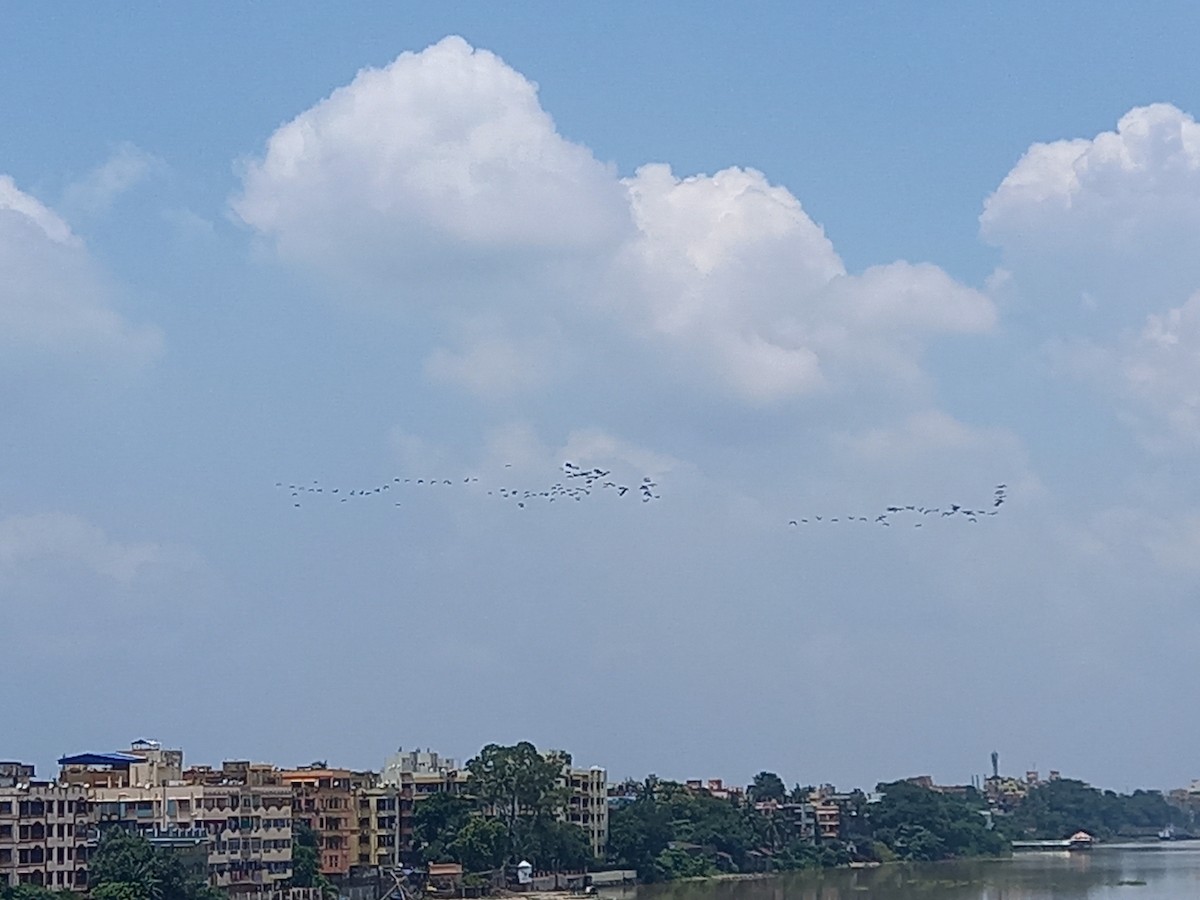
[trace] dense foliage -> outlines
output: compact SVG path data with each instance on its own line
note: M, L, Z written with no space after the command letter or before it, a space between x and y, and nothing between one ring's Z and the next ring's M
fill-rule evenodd
M723 872L748 872L794 869L848 862L851 858L848 848L839 840L819 845L798 835L791 817L758 810L753 803L714 797L704 790L693 790L674 782L661 781L651 776L643 784L632 786L632 797L609 812L609 855L612 863L637 869L640 879L651 881L703 876ZM772 800L782 798L782 782L771 773L761 773L756 781Z
M840 836L822 839L799 825L796 805L808 801L812 788L798 788L788 794L775 774L764 772L755 777L747 800L714 798L707 792L652 778L627 790L628 798L610 812L609 849L612 863L636 868L641 878L650 881L709 875L720 872L759 872L842 865L853 860L933 860L957 857L1007 854L1009 847L1006 837L990 829L984 799L974 791L962 796L939 792L907 782L879 785L882 799L872 804L861 791L839 797Z
M901 781L879 785L876 790L883 795L880 802L869 805L866 813L872 839L886 849L886 853L903 860L936 860L959 857L1005 855L1010 849L1006 838L989 827L985 800L978 792L969 789L963 797L937 791L909 782Z
M75 895L68 891L57 892L41 886L30 884L22 884L10 887L6 882L7 874L0 874L0 900L71 900Z
M1041 784L1030 789L1027 797L1014 807L1008 815L998 819L998 825L1011 839L1062 839L1081 829L1100 839L1108 839L1119 835L1128 836L1153 834L1168 825L1190 828L1192 824L1190 815L1170 805L1160 792L1139 790L1127 795L1097 789L1081 781L1069 779L1061 779Z
M413 826L415 850L424 862L460 862L467 873L484 874L520 860L527 860L540 870L577 870L594 863L587 834L581 828L558 820L568 796L560 777L571 759L563 754L542 755L529 741L510 746L489 744L466 765L470 775L465 796L435 794L414 805Z
M111 828L105 832L89 863L90 897L94 900L221 900L223 894L208 885L204 877L189 871L180 858L169 850L156 848L143 837L118 828Z
M331 888L330 882L320 870L320 859L319 838L315 831L302 821L296 821L293 825L292 868L291 886L305 888L318 887L327 893Z

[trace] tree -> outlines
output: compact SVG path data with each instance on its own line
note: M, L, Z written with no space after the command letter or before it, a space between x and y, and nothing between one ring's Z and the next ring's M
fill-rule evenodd
M1103 839L1120 834L1149 836L1169 824L1188 826L1188 817L1184 811L1170 805L1160 792L1138 790L1129 795L1100 790L1080 781L1072 779L1060 779L1035 786L1003 822L1002 827L1015 837L1064 838L1081 829Z
M755 775L749 790L750 797L755 802L773 801L781 802L785 800L787 793L786 786L780 777L773 772L763 771Z
M543 817L522 824L518 830L517 854L526 857L540 869L557 871L581 869L593 862L590 843L586 832L577 825Z
M295 821L293 825L293 843L292 876L290 882L292 887L310 888L315 887L322 889L323 894L331 889L330 882L320 870L320 857L319 838L315 831L302 821Z
M156 848L142 836L117 828L109 828L104 833L95 853L88 864L92 897L101 900L216 900L222 895L209 885L206 879L189 872L180 857L170 850Z
M971 789L961 797L929 789L907 781L880 785L876 788L884 795L882 801L869 807L869 825L873 838L887 846L901 860L937 860L957 857L1006 855L1009 851L1009 842L1000 834L989 829L983 814L985 805L979 793Z
M610 810L608 849L611 860L620 865L636 869L643 881L657 880L656 858L673 838L673 829L669 811L665 804L660 804L655 797L656 781L637 792L637 799Z
M522 742L512 746L488 744L466 765L470 775L468 789L505 824L511 844L518 821L552 814L565 803L565 794L559 785L564 767L570 764L570 757L565 754L542 755L531 742Z
M106 882L88 892L91 900L146 900L139 885L123 882Z
M481 873L502 867L508 853L508 842L505 826L497 820L476 815L468 818L446 847L446 855L462 864L466 873Z
M93 895L100 889L110 885L104 893L112 900L116 894L135 896L140 900L162 900L163 892L161 860L155 849L145 838L116 827L105 830L96 851L89 863L89 878Z
M458 860L449 848L471 817L474 805L470 799L445 793L438 793L421 800L414 805L413 818L413 836L414 848L425 862L437 861L442 862Z
M39 885L29 884L20 884L13 886L8 886L6 874L0 874L0 900L58 900L71 897L70 891L58 893L50 889Z

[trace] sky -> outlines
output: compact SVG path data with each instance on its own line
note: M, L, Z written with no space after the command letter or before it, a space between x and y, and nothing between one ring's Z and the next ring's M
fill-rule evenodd
M0 757L33 761L48 775L59 755L155 738L201 763L233 758L378 768L398 746L469 758L485 743L530 740L623 776L748 779L767 768L791 783L862 785L923 773L955 784L987 772L993 749L1007 773L1052 769L1114 789L1181 786L1200 774L1190 753L1200 734L1185 697L1200 672L1200 486L1200 58L1192 51L1200 10L1188 3L843 4L278 3L70 5L6 4L0 71L0 624L5 698ZM582 500L541 497L568 464L609 471ZM998 515L896 513L876 525L887 506L951 509L953 504Z

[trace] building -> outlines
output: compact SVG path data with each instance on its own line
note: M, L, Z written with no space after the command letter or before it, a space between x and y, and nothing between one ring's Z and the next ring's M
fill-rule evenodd
M0 886L31 884L55 890L85 891L87 887L87 849L91 820L86 790L81 787L34 780L34 767L18 763L0 763Z
M142 835L156 845L170 847L189 859L203 859L210 885L231 891L272 891L281 887L292 875L292 790L271 766L240 761L225 762L219 771L203 765L184 770L182 750L163 750L156 742L138 741L127 752L78 754L60 759L61 781L86 791L93 818L100 832L116 826Z
M85 753L60 759L59 782L88 787L122 787L158 785L183 781L183 754L181 750L163 749L157 741L139 740L132 743L129 750L110 753Z
M567 764L560 782L568 791L566 806L560 814L560 819L579 826L587 832L593 856L597 859L604 860L607 854L609 814L607 775L606 770L600 767L574 768Z
M690 779L685 782L685 787L694 793L705 793L718 799L739 801L744 799L745 793L743 788L725 784L721 778L704 780L696 779Z
M428 749L424 750L403 751L403 748L398 748L397 754L388 755L380 778L386 783L399 783L399 775L421 773L442 773L459 770L460 766L455 759L446 757Z
M322 764L281 771L282 782L291 790L293 819L297 822L301 822L317 834L320 851L320 870L326 876L343 877L349 874L350 868L358 863L358 819L355 792L354 773L346 769L328 768Z
M382 867L397 866L401 863L400 789L392 785L372 784L357 787L355 792L358 810L357 864Z
M399 857L402 862L409 862L413 849L413 813L414 805L431 796L442 793L457 795L464 793L469 781L469 772L458 767L457 761L429 750L405 752L401 750L387 758L379 780L380 786L396 789L397 817L397 836Z

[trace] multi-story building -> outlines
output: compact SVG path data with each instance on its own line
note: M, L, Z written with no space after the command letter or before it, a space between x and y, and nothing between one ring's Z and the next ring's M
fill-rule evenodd
M396 754L388 755L380 778L386 783L398 783L402 774L429 773L442 773L452 771L457 771L460 767L455 759L446 757L429 749L423 750L404 751L400 747Z
M376 776L370 772L371 777L356 778L355 793L358 832L356 864L384 867L400 865L401 836L400 819L401 791L397 786L381 784Z
M132 743L130 750L110 753L87 753L60 758L59 782L88 787L128 787L136 785L159 785L182 780L183 754L181 750L163 749L157 741L140 740Z
M743 788L732 785L726 785L721 778L713 778L708 780L690 779L685 782L685 788L694 793L705 793L718 799L742 801L746 793Z
M83 891L87 888L86 848L91 820L86 790L80 787L34 780L34 767L17 763L0 763L0 886L31 884L55 890Z
M317 834L320 848L320 866L322 874L341 877L348 875L351 866L358 863L358 850L357 805L355 801L354 773L346 769L335 769L322 766L309 766L280 772L282 780L292 792L292 814L295 821L302 822Z
M397 794L397 822L400 859L407 863L413 850L413 815L414 805L431 796L438 794L463 794L469 781L469 773L458 767L458 761L427 750L405 752L401 751L388 757L380 777L380 785L396 788Z
M593 856L597 859L604 860L607 850L609 814L607 775L606 770L600 767L574 768L567 764L564 768L561 784L568 789L567 804L560 814L562 820L576 824L587 832Z
M61 780L86 791L98 829L119 827L140 833L153 843L187 851L189 855L204 857L210 884L223 889L256 890L277 888L292 875L292 792L272 767L238 761L225 763L219 771L203 766L183 771L183 751L165 750L151 742L136 742L128 752L101 754L91 753L61 758Z

